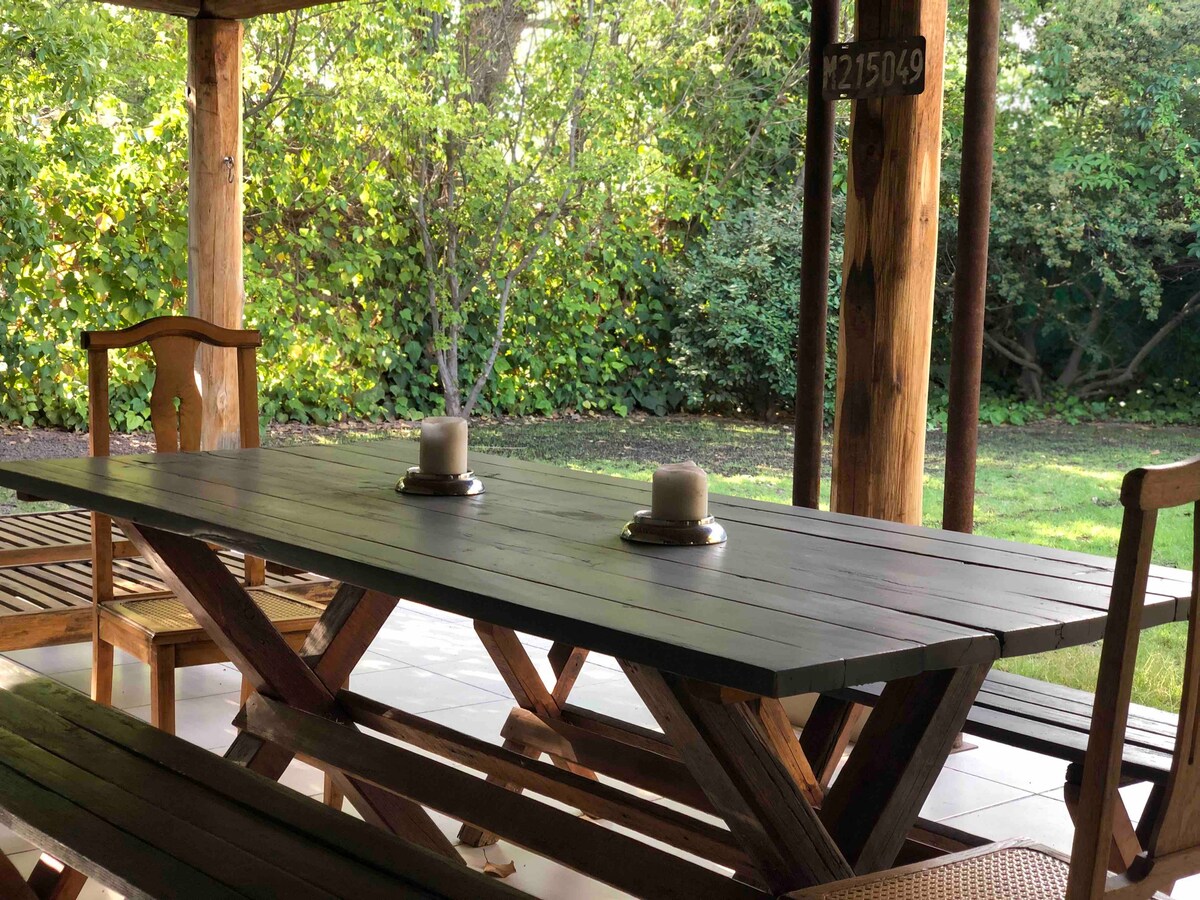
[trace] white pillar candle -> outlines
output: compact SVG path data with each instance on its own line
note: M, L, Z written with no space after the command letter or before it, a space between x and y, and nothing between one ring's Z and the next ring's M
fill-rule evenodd
M421 426L419 452L419 469L421 473L435 475L461 475L469 470L467 460L468 426L466 420L459 417L431 417L423 420Z
M659 467L653 475L651 516L655 519L673 521L696 521L708 516L708 501L707 478L706 472L690 460L682 463L670 464Z

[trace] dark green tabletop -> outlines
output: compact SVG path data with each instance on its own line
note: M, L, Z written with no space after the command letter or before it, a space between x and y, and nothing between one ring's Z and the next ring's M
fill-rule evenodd
M827 690L1089 642L1102 635L1113 561L1087 555L727 497L713 497L712 510L729 532L726 545L686 548L627 544L618 539L622 524L650 501L648 484L473 453L471 462L487 493L470 499L397 495L393 484L416 459L416 443L393 440L339 446L302 446L244 451L22 462L0 466L0 484L177 533L204 539L410 600L630 659L695 678L770 696ZM1155 568L1145 625L1186 616L1187 573Z

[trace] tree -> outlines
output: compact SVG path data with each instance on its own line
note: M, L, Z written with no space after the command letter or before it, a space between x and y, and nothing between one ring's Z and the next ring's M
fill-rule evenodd
M1089 4L1031 3L1011 34L1003 67L1007 84L999 118L992 246L992 279L986 343L994 355L1015 367L1025 393L1039 400L1051 389L1087 396L1104 395L1135 378L1148 358L1200 308L1200 183L1196 161L1200 145L1200 48L1194 37L1200 27L1200 4L1194 0L1166 5L1134 0L1095 0ZM1165 302L1164 284L1194 284Z
M394 149L398 187L408 200L419 237L424 291L432 334L432 350L447 413L470 416L503 356L510 312L525 275L550 245L585 260L621 221L646 210L646 194L698 195L715 184L725 187L749 157L802 71L794 54L777 61L768 103L720 88L736 82L725 73L738 71L756 36L769 34L760 5L675 3L643 4L552 3L534 7L523 0L473 0L459 8L417 13L409 26L416 40L393 112L404 124ZM663 151L688 134L675 117L710 121L721 107L743 116L762 106L762 115L741 138L724 168L701 179ZM774 17L792 21L787 5L774 9ZM742 124L714 128L712 136L722 137ZM722 160L709 145L706 166ZM690 213L686 199L678 213Z

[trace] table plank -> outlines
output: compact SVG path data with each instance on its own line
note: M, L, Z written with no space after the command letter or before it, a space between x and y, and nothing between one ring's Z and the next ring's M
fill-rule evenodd
M832 622L839 633L845 627L910 642L923 642L940 635L937 658L926 654L926 666L954 665L979 632L920 616L855 602L796 585L801 594L774 585L746 570L727 575L720 566L695 566L663 547L658 554L631 552L631 546L617 539L612 517L590 513L576 517L576 508L551 510L544 517L497 502L503 499L498 490L484 502L463 503L459 498L393 498L381 489L390 477L351 481L357 508L378 524L418 530L419 534L406 540L431 545L422 551L453 560L446 548L455 540L472 542L475 562L497 572L519 575L528 569L524 561L546 547L546 538L556 537L555 560L544 564L546 573L615 596L614 592L628 577L660 591L686 590L703 597L691 602L691 611L712 621L733 616L743 625L758 624L781 640L799 625L803 639L820 638ZM321 472L314 462L282 472L266 458L222 459L209 457L203 468L190 476L221 490L228 485L284 500L292 494L296 477L317 477ZM360 524L358 517L348 518L334 497L311 498L311 503L328 512L321 523L342 533ZM197 488L189 482L172 481L173 488L195 497ZM757 582L752 593L746 590L748 578Z
M1073 551L902 524L723 495L712 496L713 512L725 519L904 551L911 555L927 555L1025 572L1034 566L1040 574L1059 574L1108 588L1115 561L1111 558ZM472 454L472 459L502 470L492 476L505 477L505 470L535 474L538 486L624 499L645 505L649 500L647 483L483 454ZM371 457L416 464L416 443L410 441L388 440L342 445L338 448ZM1157 565L1151 567L1151 593L1158 583L1168 595L1185 592L1190 576L1183 570ZM302 453L302 446L279 449Z

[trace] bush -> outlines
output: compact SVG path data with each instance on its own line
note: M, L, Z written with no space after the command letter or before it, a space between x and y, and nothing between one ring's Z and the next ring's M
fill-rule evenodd
M676 323L671 334L671 360L677 371L676 383L690 409L723 412L751 412L764 417L793 403L796 381L794 352L800 284L801 234L801 209L798 196L759 194L753 204L716 223L706 238L696 244L672 270ZM832 389L836 376L836 339L840 246L835 246L831 268L830 313L826 372L827 387ZM840 239L840 226L836 226L835 241ZM831 409L832 391L826 407Z

